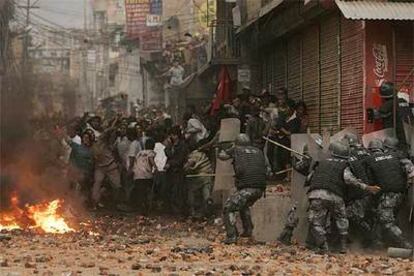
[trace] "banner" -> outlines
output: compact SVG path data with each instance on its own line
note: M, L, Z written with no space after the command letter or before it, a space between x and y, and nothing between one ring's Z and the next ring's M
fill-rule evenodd
M129 39L140 40L140 48L144 50L152 50L161 49L162 45L162 0L125 0L125 4L127 27L127 34Z

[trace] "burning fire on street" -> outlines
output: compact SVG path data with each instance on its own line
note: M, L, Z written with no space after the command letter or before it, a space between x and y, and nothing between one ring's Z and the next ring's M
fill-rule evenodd
M19 207L19 198L15 195L11 197L11 208L7 211L0 212L0 231L4 230L9 231L17 229L34 229L44 233L62 234L75 231L75 229L71 228L63 216L62 208L63 200L58 199L48 202L31 205L25 205L24 210Z

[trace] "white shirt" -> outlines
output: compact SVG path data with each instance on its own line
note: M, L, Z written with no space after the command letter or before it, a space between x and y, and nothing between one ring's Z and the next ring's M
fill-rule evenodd
M72 139L71 137L71 141L79 145L81 144L81 137L79 135L75 135Z
M184 68L180 65L176 67L175 66L173 67L169 70L169 74L171 77L170 81L170 85L177 86L181 85L183 82Z
M204 126L198 119L192 118L188 120L187 125L186 132L190 135L188 136L193 136L195 140L195 142L199 142L199 141L208 137L208 132L206 128ZM197 133L193 134L194 133L193 131L195 130L199 130Z
M167 147L163 144L158 142L155 144L154 151L156 154L154 160L155 163L158 171L164 171L165 166L167 161L167 157L165 153L165 148Z
M126 136L122 137L118 137L115 143L119 155L121 159L124 166L126 166L128 163L129 149L131 142Z

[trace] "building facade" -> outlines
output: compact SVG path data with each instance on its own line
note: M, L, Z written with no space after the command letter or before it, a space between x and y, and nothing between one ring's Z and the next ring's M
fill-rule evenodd
M368 122L365 109L379 106L382 102L378 95L378 88L383 81L393 81L397 88L413 96L414 76L409 76L410 71L414 66L414 49L413 32L414 2L392 1L346 1L334 0L286 1L264 1L261 6L249 7L248 1L239 1L243 23L237 31L242 44L242 54L241 63L249 65L252 69L252 85L256 90L265 88L272 93L283 87L288 89L289 97L297 101L303 100L308 107L310 128L314 132L321 132L325 129L333 132L348 127L356 128L360 133L374 131L380 126ZM407 14L398 16L398 11L412 10Z

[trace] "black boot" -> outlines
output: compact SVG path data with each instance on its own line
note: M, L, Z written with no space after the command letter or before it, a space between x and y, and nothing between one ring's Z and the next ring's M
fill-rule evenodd
M241 211L240 212L240 216L242 223L243 228L243 232L240 237L244 237L248 238L252 237L253 233L253 229L254 227L251 219L250 210L247 208Z
M397 245L401 248L409 249L413 249L413 245L404 238L401 236L400 235L397 239Z
M286 245L291 245L291 241L293 229L286 227L285 227L278 239L278 241L279 241Z
M226 238L223 242L223 243L228 244L233 244L237 242L238 233L237 229L235 225L235 219L234 221L231 219L232 213L224 213L224 215L223 220L226 231Z
M237 238L238 237L234 236L229 237L229 235L224 241L223 239L223 243L228 245L232 244L236 244L237 242Z
M324 243L317 248L314 249L317 254L319 254L323 255L328 253L329 251L329 247L327 241L324 242Z
M347 236L343 235L340 238L339 251L342 255L343 254L347 253Z

